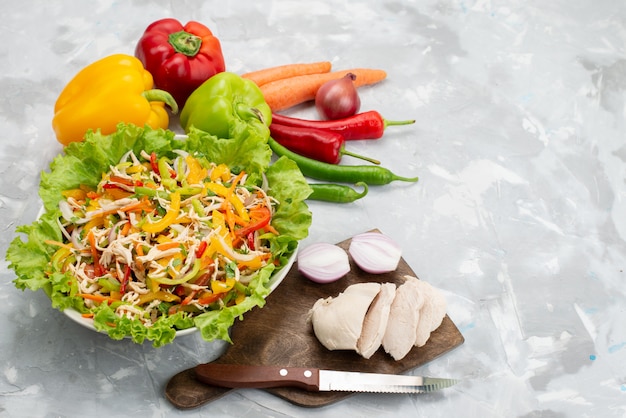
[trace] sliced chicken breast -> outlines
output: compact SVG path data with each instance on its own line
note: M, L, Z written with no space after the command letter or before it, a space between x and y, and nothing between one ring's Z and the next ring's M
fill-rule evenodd
M447 303L444 294L438 289L432 286L433 290L431 301L432 306L433 304L433 315L431 323L431 332L437 329L441 324L446 315L447 311Z
M430 337L432 331L439 327L446 313L446 303L441 292L430 284L410 276L406 276L407 280L414 281L424 300L423 306L420 310L420 316L416 331L416 335L415 346L421 347L424 346Z
M396 285L392 283L383 283L379 292L366 313L360 338L358 339L356 351L363 357L368 359L377 351L381 344L387 327L391 306L395 296Z
M396 289L395 296L390 308L390 313L385 334L383 337L382 343L384 350L392 356L395 360L399 360L405 357L414 345L416 338L417 326L419 322L420 310L424 303L424 299L417 285L414 280L408 280Z
M341 350L346 349L357 350L357 342L361 334L366 314L374 299L378 294L382 285L378 283L367 282L350 285L338 296L317 300L311 310L311 320L314 332L320 343L330 350Z
M424 285L424 282L416 280L418 287L424 298L424 303L420 311L420 318L416 330L416 339L414 345L420 347L422 347L426 343L430 336L431 332L431 325L433 321L434 307L432 300L432 294L433 292L432 287Z

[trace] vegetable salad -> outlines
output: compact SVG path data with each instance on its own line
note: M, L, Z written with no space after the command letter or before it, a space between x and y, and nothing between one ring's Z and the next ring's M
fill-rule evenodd
M40 192L46 210L37 222L17 230L27 234L29 241L23 242L17 237L6 255L19 276L15 281L17 288L44 289L52 299L53 306L60 309L73 308L94 321L96 329L107 332L114 340L129 336L137 343L147 339L157 346L172 342L177 330L198 326L206 341L218 338L230 341L228 330L236 318L255 306L263 306L271 275L286 263L308 231L311 215L304 201L311 191L294 162L282 158L270 165L271 150L263 140L247 129L227 140L221 140L200 131L192 131L186 138L177 138L169 131L121 125L116 133L108 136L90 133L84 143L72 143L51 165L51 173L42 173Z
M59 224L67 243L53 243L60 247L52 257L56 270L72 272L72 291L84 299L88 309L102 302L108 302L119 316L126 315L150 326L166 310L171 313L183 310L194 314L210 308L236 303L249 295L247 285L254 274L273 259L263 234L278 234L269 224L275 202L259 187L245 187L245 171L234 176L226 165L203 164L191 154L175 150L179 155L172 160L143 152L138 157L131 151L105 175L95 190L85 187L64 191L66 198L59 203L63 217Z

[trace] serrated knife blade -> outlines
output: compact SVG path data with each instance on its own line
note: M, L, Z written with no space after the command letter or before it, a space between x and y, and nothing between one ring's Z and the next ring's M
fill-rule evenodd
M447 388L459 382L455 379L402 375L328 370L313 368L270 366L263 366L208 363L195 366L196 378L200 381L212 385L231 388L266 388L292 386L297 387L310 391L339 391L393 393L425 393Z

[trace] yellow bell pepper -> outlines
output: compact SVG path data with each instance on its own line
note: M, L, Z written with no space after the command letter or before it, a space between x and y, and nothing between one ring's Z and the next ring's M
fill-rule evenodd
M246 221L249 221L249 216L245 207L242 201L228 188L219 183L208 182L210 183L205 183L205 187L209 190L217 195L226 199L232 205L239 216Z
M142 306L153 301L157 299L167 302L180 302L180 297L168 292L161 290L156 291L150 291L147 293L141 295L138 300L137 305Z
M166 214L158 221L153 223L149 223L147 222L142 225L142 229L146 232L153 233L158 233L162 231L172 224L176 219L180 212L180 204L181 200L180 195L177 191L171 194L170 207Z
M187 182L192 185L199 184L207 177L208 171L207 169L203 167L197 159L189 155L185 159L189 168L189 173L187 176Z
M213 294L216 294L225 293L229 291L234 287L236 280L230 277L225 279L225 281L213 280L211 283L211 289Z
M104 58L89 65L80 71L63 89L55 104L52 125L58 141L64 145L77 141L82 141L86 132L90 129L107 135L116 131L119 122L131 123L142 128L146 124L152 128L167 128L169 124L169 117L165 108L165 103L171 108L173 113L177 113L178 107L172 95L162 90L153 89L153 78L138 59L132 56L123 54L116 54Z

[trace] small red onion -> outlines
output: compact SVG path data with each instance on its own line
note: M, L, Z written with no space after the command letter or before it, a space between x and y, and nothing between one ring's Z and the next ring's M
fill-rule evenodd
M317 283L329 283L337 280L346 275L350 270L348 255L344 250L336 245L325 243L315 243L305 248L298 253L297 261L298 269L304 276Z
M338 79L328 81L319 88L316 94L315 101L316 109L322 118L333 120L352 116L358 112L360 108L360 99L356 88L353 83L356 78L355 74L350 73Z
M371 232L355 235L352 239L348 250L354 261L362 270L374 274L379 274L389 272L396 270L402 254L401 248L389 237L381 233Z

